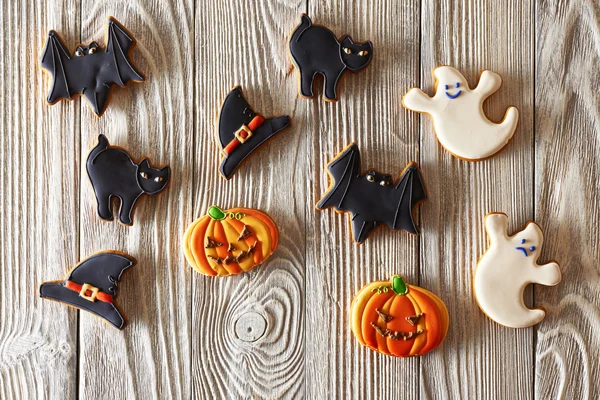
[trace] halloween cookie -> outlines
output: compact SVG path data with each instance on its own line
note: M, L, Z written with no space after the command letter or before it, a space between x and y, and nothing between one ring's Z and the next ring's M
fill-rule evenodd
M543 243L543 234L541 229L535 222L529 222L524 229L511 236L507 235L508 215L501 213L491 213L485 216L485 226L489 239L489 247L477 264L474 280L474 290L479 306L486 315L498 323L508 327L521 328L532 326L543 320L545 316L545 311L541 309L530 309L526 307L523 298L524 289L528 284L536 283L548 286L557 285L562 278L558 263L554 262L539 266L537 262Z
M328 164L328 174L332 183L326 193L317 205L317 209L332 207L339 213L350 212L353 236L355 242L362 243L374 229L382 225L386 225L393 230L403 229L412 234L419 234L413 215L413 211L418 204L426 199L426 192L418 166L415 162L410 162L401 174L398 181L394 183L391 175L379 173L373 170L361 175L360 164L360 151L354 142Z
M300 23L293 32L290 39L290 51L294 64L298 71L300 80L300 96L310 99L314 98L313 87L315 76L320 73L324 78L324 91L323 96L326 101L337 101L337 88L340 80L346 70L357 72L366 67L371 61L373 54L372 42L368 41L363 43L354 42L350 36L346 35L339 40L330 29L319 25L313 25L311 19L303 13Z
M439 346L444 340L448 330L449 322L448 312L442 300L434 294L417 286L407 285L401 277L397 275L386 281L374 282L362 288L353 300L351 307L351 318L352 330L355 336L361 344L381 353L394 356L403 357L423 355Z
M121 202L119 216L119 221L123 224L131 226L134 207L139 199L143 194L154 195L164 190L169 181L171 169L167 166L160 168L153 168L146 157L138 163L134 162L126 151L120 148L111 146L105 136L101 134L98 138L98 143L92 150L88 156L86 165L88 174L96 196L98 216L104 220L112 220L111 199L114 196L119 198Z
M126 323L126 318L115 303L115 299L117 295L117 285L124 271L136 263L135 259L128 255L113 251L104 251L93 255L80 262L70 271L64 281L52 281L43 283L40 287L40 297L60 302L87 311L96 315L119 329L123 329Z
M215 206L210 206L207 214L192 223L185 232L183 242L185 256L189 264L200 273L211 276L227 276L249 271L267 260L278 246L278 229L270 217L261 211L245 208L236 208L224 211Z
M222 106L219 119L218 142L224 157L218 171L227 179L230 179L242 162L269 139L290 125L290 117L284 116L266 118L253 111L243 96L241 87L237 86L229 93Z
M402 101L404 106L413 111L429 114L433 118L434 128L438 139L442 146L454 156L467 161L479 161L490 157L497 153L507 145L515 133L518 120L518 110L514 107L509 107L502 122L498 123L491 122L485 114L482 107L485 100L500 88L502 81L501 77L497 74L488 70L483 71L476 89L470 89L468 83L462 74L454 68L447 66L442 66L432 71L435 78L435 95L431 98L419 88L412 88L407 92Z
M135 38L115 19L111 16L108 20L106 49L94 42L86 45L78 45L73 56L67 49L65 44L55 31L50 31L41 60L41 66L51 74L53 80L52 87L47 98L48 104L53 104L62 99L71 99L79 95L84 95L96 115L101 116L107 108L111 91L115 85L124 86L130 81L141 82L145 79L140 72L133 65L130 54L135 45Z

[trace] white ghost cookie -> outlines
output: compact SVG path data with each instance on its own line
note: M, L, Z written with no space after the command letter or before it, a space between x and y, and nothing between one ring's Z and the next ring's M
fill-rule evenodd
M497 74L488 70L483 71L476 89L470 89L468 83L462 74L454 68L447 66L442 66L434 70L436 92L434 96L430 97L419 88L412 88L407 92L402 101L405 107L416 112L427 113L433 118L434 128L440 143L453 155L467 161L478 161L491 157L508 144L515 132L518 120L518 110L514 107L509 107L502 122L498 123L491 122L486 116L482 107L485 100L500 88L502 81L501 77Z
M476 298L482 311L499 324L514 328L522 328L534 325L543 320L545 316L545 311L541 309L530 309L525 306L523 298L524 289L528 284L535 283L550 286L557 285L561 279L561 273L557 263L553 262L543 265L538 265L537 261L543 242L543 234L539 226L533 222L529 222L524 229L511 236L507 235L508 218L506 214L500 213L492 213L485 216L485 225L490 241L490 246L478 263L475 273L474 288Z

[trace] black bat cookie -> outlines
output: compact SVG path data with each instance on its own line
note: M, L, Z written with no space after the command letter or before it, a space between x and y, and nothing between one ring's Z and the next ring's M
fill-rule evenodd
M338 40L332 31L323 26L313 25L309 17L303 13L300 23L293 32L289 42L290 50L294 63L300 74L300 92L303 97L314 98L313 89L314 78L318 74L322 74L324 78L324 100L329 101L337 101L337 86L344 72L348 70L356 72L366 67L371 62L373 50L371 41L363 43L356 43L347 35Z
M101 219L112 220L113 216L111 208L111 198L116 195L121 201L119 220L122 224L131 225L134 207L139 199L143 194L154 195L164 190L170 179L170 168L166 166L162 168L153 168L147 158L136 164L125 150L117 147L111 147L106 137L101 134L98 139L98 143L92 150L88 156L86 165L88 174L96 196L98 214Z
M398 182L394 186L392 176L371 170L366 174L360 175L360 153L357 145L353 143L328 164L328 172L334 182L327 192L317 205L318 209L333 207L339 212L349 211L352 215L352 228L354 239L357 243L362 243L374 229L383 224L394 230L403 229L412 234L419 234L413 216L413 210L420 202L425 200L427 196L420 172L417 163L411 162L405 168Z
M55 31L50 31L40 64L53 76L53 83L47 99L48 104L53 104L63 99L71 99L78 95L84 95L95 113L100 117L107 108L110 93L114 85L124 86L130 81L140 82L145 79L134 67L130 58L130 52L135 44L135 40L118 21L111 17L108 19L107 36L107 44L105 50L94 41L87 46L81 45L77 46L74 56L70 54L64 43Z

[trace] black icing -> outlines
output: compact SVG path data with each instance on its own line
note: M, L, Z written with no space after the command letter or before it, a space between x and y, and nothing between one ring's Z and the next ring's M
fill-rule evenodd
M87 160L87 171L96 196L98 214L101 219L112 220L113 216L111 208L111 197L116 195L121 201L119 219L122 224L132 225L132 215L136 202L142 194L154 195L164 190L170 180L170 168L166 166L162 168L152 168L147 159L143 159L140 163L136 164L125 150L115 147L111 147L106 137L101 134L98 139L98 144L89 154Z
M79 94L85 96L95 113L100 117L106 109L110 93L114 85L124 86L130 81L142 82L144 78L133 65L129 57L129 51L133 48L135 41L120 23L111 17L108 21L108 40L106 49L101 49L95 41L88 46L79 45L71 56L64 43L55 31L50 31L41 61L42 67L50 72L53 78L53 84L47 98L48 103L52 104L63 98L69 99Z
M360 175L360 154L357 144L351 144L341 154L328 165L328 170L334 180L334 184L317 205L318 209L333 207L339 211L349 211L352 216L352 229L355 241L360 243L364 241L373 230L381 224L387 225L390 229L397 230L403 229L413 234L419 234L413 218L413 209L427 197L421 175L416 163L412 162L407 165L398 183L394 186L390 175L370 171L364 175Z
M290 120L289 116L278 116L280 117L264 118L263 124L253 131L253 136L240 145L230 154L225 156L220 166L219 171L226 179L230 179L240 164L258 148L269 139L290 125ZM222 106L219 119L219 128L218 137L221 148L224 149L235 137L235 132L239 130L242 125L248 125L257 114L252 109L243 96L242 89L238 86L233 89L227 96Z
M313 25L309 17L303 13L300 23L293 33L290 39L290 51L295 64L300 74L300 92L303 97L314 98L313 85L315 76L320 73L324 76L324 96L327 101L337 101L337 88L340 78L347 69L354 72L358 71L366 67L371 62L373 49L370 41L363 43L355 43L350 36L345 36L339 41L331 30L323 26Z
M69 274L64 281L42 283L40 287L40 297L59 301L90 312L104 319L120 330L125 326L125 319L116 305L98 300L93 302L83 298L77 292L65 287L65 282L69 280L80 285L88 284L97 288L102 292L113 296L117 296L117 285L124 271L135 264L135 260L131 257L124 254L107 251L93 255L79 263Z

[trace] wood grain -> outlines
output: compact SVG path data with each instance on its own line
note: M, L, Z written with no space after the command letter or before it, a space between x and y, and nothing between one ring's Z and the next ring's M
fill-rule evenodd
M0 227L0 362L0 397L5 399L74 397L76 388L77 312L56 303L39 299L39 286L43 281L61 279L78 257L79 225L78 214L79 204L79 120L76 103L67 103L59 108L50 108L45 103L51 80L42 71L39 64L47 33L51 28L60 29L66 37L79 40L79 5L74 1L66 1L64 6L70 13L33 1L20 2L2 1L0 8L0 24L3 33L0 37L0 54L2 58L0 81L0 163L4 175L0 182Z
M600 116L599 111L600 97L598 93L600 49L598 45L600 37L598 21L600 17L600 2L579 0L568 2L537 2L536 37L536 143L535 152L536 178L535 183L536 219L543 226L545 235L544 259L555 259L559 262L564 280L554 288L542 287L535 291L536 306L543 306L547 311L546 320L537 327L536 365L536 398L599 398L600 386L596 377L600 371L598 343L600 339L600 282L598 262L600 258L598 226L600 222L598 194L600 189L598 171L600 166L599 131Z
M0 0L0 165L5 173L0 190L0 399L62 398L409 399L448 398L599 398L600 299L599 250L599 127L600 2L596 0L497 2L489 0L392 1L388 0L315 0L103 1L77 0L38 2ZM476 263L488 244L482 220L490 210L508 213L513 231L532 218L542 225L546 240L540 261L558 260L564 280L554 288L539 286L527 292L527 302L547 309L547 318L536 327L518 330L503 328L486 317L475 304L471 283ZM401 97L412 85L433 93L432 69L443 64L457 67L474 87L483 68L501 74L504 86L483 105L492 120L500 120L509 104L519 107L520 121L514 140L495 158L475 164L454 159L437 143L430 119L402 108ZM313 208L328 186L326 163L353 140L360 146L363 171L371 167L397 176L410 160L419 161L430 198L420 206L421 237L380 228L361 247L352 243L347 216ZM382 356L360 346L350 331L349 310L353 296L364 284L396 274L439 295L447 304L451 317L449 334L441 348L421 358L399 359ZM38 66L48 30L57 29L71 50L77 43L104 42L107 16L113 15L139 39L133 57L148 81L115 91L106 114L98 120L82 99L46 106L45 101L52 80ZM265 210L280 227L280 246L266 264L244 275L220 279L201 276L185 263L180 243L185 228L214 204L226 208L244 206ZM306 10L315 22L374 44L374 60L366 70L343 78L338 104L298 98L298 79L288 55L288 36ZM159 196L143 198L135 212L133 228L99 220L84 163L100 132L139 159L147 155L154 164L170 164L173 183ZM63 278L70 267L93 252L109 249L125 251L139 262L122 277L117 301L129 319L129 326L121 332L90 315L38 297L40 283ZM217 114L228 91L240 83L251 106L265 116L288 114L293 124L250 158L229 182L216 172L221 159L215 139Z
M190 89L194 77L193 64L189 62L194 53L193 6L191 2L102 2L82 1L82 38L85 43L105 38L106 18L113 14L138 39L132 58L146 77L146 82L115 89L108 110L100 120L80 101L82 123L81 180L81 257L103 250L114 249L128 253L137 259L137 263L122 278L117 299L129 321L125 330L117 331L88 313L80 313L79 397L84 398L190 398L190 271L186 268L181 248L180 238L192 213L191 190L193 154L190 150L193 142L193 93ZM122 226L115 221L105 222L96 218L96 200L85 170L85 161L89 152L96 144L99 133L104 133L112 145L125 147L137 161L147 155L154 166L168 164L171 168L171 182L165 191L153 197L144 196L135 210L133 227Z
M388 279L392 274L402 274L408 282L417 283L419 278L418 245L420 238L383 228L376 231L361 245L354 244L349 227L349 215L339 215L332 210L317 211L314 207L329 186L326 170L327 163L353 141L359 145L363 171L374 168L397 178L410 160L419 161L419 147L418 117L402 111L401 90L410 86L419 75L419 1L383 1L357 2L343 1L309 1L309 14L315 24L325 25L340 36L347 33L356 41L371 40L374 44L373 60L365 70L344 77L339 88L340 100L332 105L321 100L307 101L309 131L308 164L314 167L306 183L307 199L307 301L306 384L308 398L382 398L401 399L418 398L419 376L419 359L396 359L379 355L359 345L350 330L349 312L352 299L359 289L373 281ZM429 177L425 174L425 184L429 185Z
M195 106L196 130L194 169L198 171L193 182L194 218L201 217L213 203L225 209L239 206L259 209L268 212L280 229L280 243L273 256L263 265L245 274L224 278L205 277L192 272L192 366L192 398L249 398L272 399L304 397L304 332L305 198L307 128L305 121L305 103L296 97L296 81L289 68L287 37L305 6L301 1L267 1L229 0L225 1L209 1L196 11L196 60L197 76ZM222 101L235 85L241 85L251 108L265 116L286 114L291 116L292 126L274 137L247 160L229 182L223 180L217 170L222 158L215 140L217 118Z

